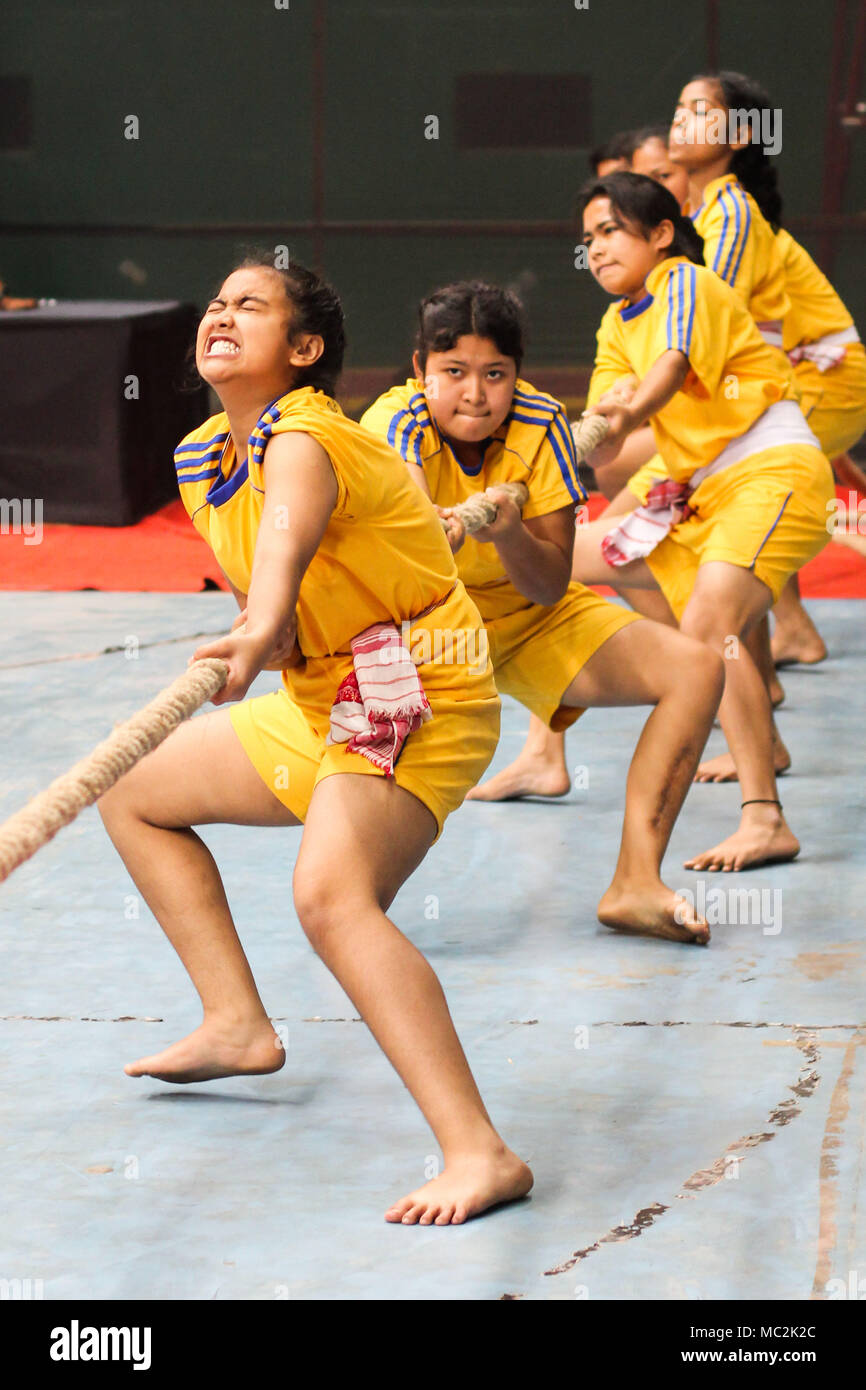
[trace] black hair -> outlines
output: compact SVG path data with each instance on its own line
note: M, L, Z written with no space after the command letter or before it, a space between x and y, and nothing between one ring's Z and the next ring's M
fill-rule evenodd
M273 253L252 249L230 272L247 269L267 269L279 277L292 312L289 328L290 338L299 333L319 334L323 341L323 353L315 363L298 371L293 390L310 385L333 396L341 372L346 345L344 314L340 299L333 287L314 272L292 259L285 268L275 265Z
M776 169L762 147L760 121L756 125L749 113L774 109L769 94L758 82L741 73L726 70L715 73L700 74L690 80L714 82L720 89L723 103L729 111L740 111L749 117L749 143L733 153L729 170L755 200L764 216L776 231L782 223L783 204Z
M435 291L420 303L415 348L424 368L429 352L445 352L451 350L461 336L472 335L492 340L503 355L513 359L519 372L524 353L524 328L521 302L511 291L483 281L467 281L450 284Z
M629 145L627 157L631 160L636 152L642 145L651 140L660 140L667 149L669 142L670 126L663 123L656 123L641 127L629 133Z
M683 214L676 199L670 191L658 182L645 176L623 171L614 173L602 179L590 180L581 191L579 198L580 215L592 199L602 197L609 199L612 208L628 226L635 227L645 236L663 221L667 220L673 223L674 234L668 256L684 256L703 266L703 240L688 217Z
M634 132L627 130L617 133L591 151L588 157L588 161L594 174L598 175L598 167L600 163L617 159L630 159L634 146L632 142Z

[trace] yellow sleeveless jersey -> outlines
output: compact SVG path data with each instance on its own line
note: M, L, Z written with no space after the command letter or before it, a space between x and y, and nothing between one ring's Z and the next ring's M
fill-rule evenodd
M456 567L439 518L389 446L343 414L337 402L311 386L288 392L265 409L250 436L245 459L237 460L226 413L217 414L184 438L174 453L179 489L186 510L234 587L247 594L266 485L265 459L268 440L275 434L296 431L308 434L326 450L337 478L338 498L322 540L301 582L297 606L298 642L304 657L315 658L348 651L351 638L374 622L411 618L445 596L457 581Z
M714 460L728 443L743 435L774 401L799 398L794 375L782 353L765 343L750 313L718 274L683 257L673 257L655 267L645 281L647 294L633 306L624 299L608 308L598 329L596 362L588 393L588 404L594 404L615 381L631 373L642 379L664 351L677 350L687 355L690 371L682 388L650 420L657 447L674 479L685 482L695 470Z
M758 324L776 324L784 319L790 308L782 256L776 235L755 201L739 183L735 176L729 173L706 185L702 207L689 214L703 239L705 264L730 286L743 306Z
M422 467L434 502L441 507L454 506L487 487L506 482L524 482L530 497L522 512L525 520L584 502L586 493L578 477L577 461L568 420L559 401L518 378L511 408L504 422L485 443L482 462L476 467L465 468L433 420L422 383L415 378L386 392L364 414L361 424L381 437L407 461ZM494 545L467 538L455 557L458 573L486 622L531 607L530 602L510 582Z

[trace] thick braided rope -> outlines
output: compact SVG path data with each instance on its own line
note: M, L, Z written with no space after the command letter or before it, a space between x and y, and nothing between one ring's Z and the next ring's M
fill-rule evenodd
M470 535L495 520L497 513L497 504L480 491L454 508L454 512L463 524L466 534ZM609 429L607 420L601 415L585 415L571 428L578 462L582 462L604 439ZM498 485L512 497L518 507L522 509L528 499L528 490L523 483L507 483Z
M0 826L0 883L91 803L92 804L150 751L154 749L184 720L222 688L227 678L228 666L223 660L209 658L196 662L146 706L118 727L85 758L55 780Z
M589 454L603 441L609 430L609 425L607 420L603 415L589 414L581 417L572 427L572 434L579 463L584 461Z
M496 518L498 510L497 504L483 493L479 492L473 495L464 502L456 505L453 511L463 524L466 533L470 535L479 529L493 522ZM527 487L522 483L506 483L495 485L509 494L520 509L525 505L529 495Z

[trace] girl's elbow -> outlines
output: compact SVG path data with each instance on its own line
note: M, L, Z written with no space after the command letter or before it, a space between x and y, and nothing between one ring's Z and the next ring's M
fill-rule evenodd
M544 587L543 593L536 601L545 606L553 606L562 600L567 592L571 577L570 570L565 574L559 576Z

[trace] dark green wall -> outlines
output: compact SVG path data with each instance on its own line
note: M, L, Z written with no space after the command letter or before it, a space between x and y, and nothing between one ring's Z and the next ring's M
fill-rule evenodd
M26 4L6 2L0 37L0 72L33 74L34 136L32 152L0 154L0 218L7 223L129 225L306 221L313 217L311 111L314 0L293 0L281 11L269 0L117 0L81 5L55 0ZM703 5L675 0L595 0L579 11L570 0L413 0L406 4L327 0L324 210L327 220L567 219L586 170L585 151L458 151L454 139L453 78L466 71L591 74L593 139L670 114L681 83L706 63ZM324 266L346 299L354 365L391 364L402 360L417 296L445 279L480 274L520 285L530 312L533 361L588 362L604 300L587 273L573 270L573 238L327 236ZM0 271L16 292L60 297L179 298L200 302L234 257L238 236L18 234L0 230ZM721 65L744 68L763 81L784 113L780 175L790 215L818 212L832 9L799 0L727 0L720 8ZM844 236L833 278L865 328L866 286L858 273L862 239ZM866 184L866 135L853 162L847 209L860 209ZM313 256L310 238L270 236L265 244L285 239L301 260ZM440 116L440 140L424 140L424 116ZM123 139L123 117L139 116L140 140Z

